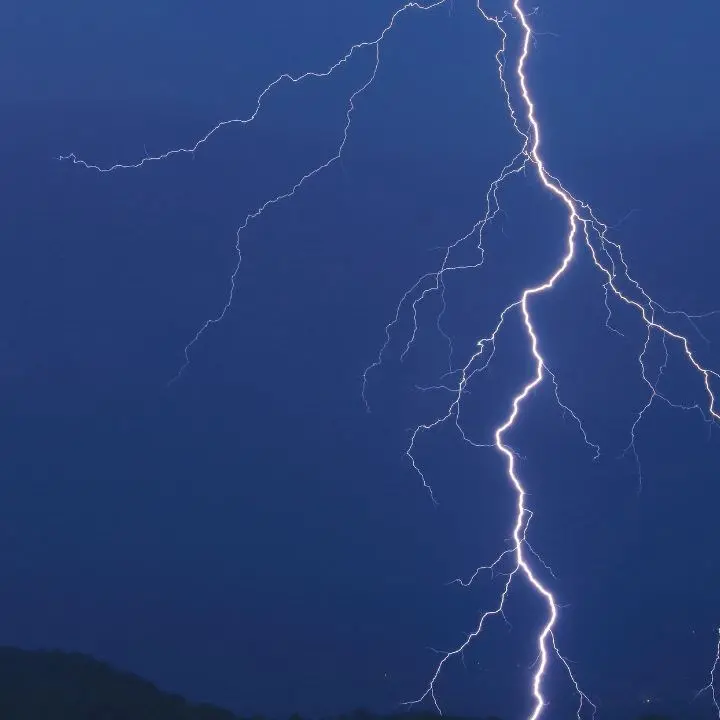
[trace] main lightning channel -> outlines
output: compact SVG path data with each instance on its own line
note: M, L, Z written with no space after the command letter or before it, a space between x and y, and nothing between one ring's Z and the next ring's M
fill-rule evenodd
M481 571L492 571L503 566L505 579L495 606L482 614L474 630L456 648L443 653L423 694L406 704L411 705L430 699L441 712L435 687L447 662L462 655L495 616L505 617L506 601L516 578L524 578L546 609L545 619L534 638L538 658L529 689L533 702L529 720L537 720L548 704L544 689L548 666L553 656L563 666L578 698L577 715L580 719L586 706L595 714L596 707L577 682L568 660L559 652L555 632L560 607L547 582L541 576L543 570L553 573L527 540L533 512L526 504L527 491L517 470L516 455L506 438L534 390L550 376L558 406L576 422L586 443L598 458L600 446L590 441L580 418L561 400L558 380L543 358L539 336L532 319L532 300L537 296L551 292L560 278L569 272L579 248L585 246L602 279L608 331L620 333L612 324L612 301L635 310L647 329L638 360L642 380L648 388L647 400L634 417L627 450L633 452L642 481L640 462L635 448L636 428L656 400L680 409L698 411L708 423L720 420L712 385L720 376L699 361L688 336L674 329L669 321L682 317L702 337L695 320L704 316L667 309L654 300L632 276L621 246L608 237L609 227L599 220L591 206L573 196L546 168L541 152L541 130L526 73L533 34L529 19L534 12L524 10L521 0L512 0L504 14L495 17L483 9L481 0L476 0L477 13L499 30L500 42L495 58L510 120L522 145L487 190L484 213L466 234L446 247L440 269L423 275L401 298L392 321L385 327L385 340L375 361L363 373L362 396L369 410L366 394L369 374L382 364L405 307L410 306L413 328L400 358L404 358L415 341L422 304L431 295L439 292L443 304L435 324L449 345L450 370L446 377L459 376L457 382L428 387L451 392L453 399L445 414L414 429L406 454L434 502L437 498L412 454L420 435L452 419L464 440L476 447L492 448L503 456L508 481L516 498L510 546L490 564L476 569L469 580L456 579L459 584L469 586ZM524 289L516 300L503 309L492 332L477 342L477 349L464 366L453 370L453 343L442 327L445 304L446 276L483 267L485 260L484 233L501 211L498 193L510 179L531 167L543 188L566 208L567 225L563 254L553 272L540 284ZM101 173L140 168L149 163L196 152L225 126L253 122L261 110L265 96L284 81L295 83L331 75L364 48L374 49L375 60L370 74L349 96L341 141L333 155L304 174L286 191L268 200L247 215L236 231L236 258L226 302L218 314L204 322L184 349L184 362L174 379L179 378L189 365L192 349L209 327L222 321L232 305L242 258L240 242L242 231L274 205L292 197L309 181L338 160L346 147L356 100L373 84L380 68L380 47L402 14L412 10L429 11L446 4L448 0L429 3L407 2L395 11L376 39L354 44L342 58L324 70L281 75L264 88L257 99L254 111L247 117L221 121L192 145L145 158L131 164L116 164L105 167L86 162L73 153L59 158ZM486 369L493 359L499 333L510 313L520 313L534 367L533 375L510 400L510 411L486 443L475 441L463 429L460 414L462 400L472 379ZM671 343L680 348L690 368L702 378L706 399L705 403L679 404L658 389L668 364ZM522 33L512 83L507 79L508 22ZM453 250L476 236L479 261L459 266L452 261ZM646 362L651 340L657 335L662 341L665 357L656 374L650 372ZM720 714L713 682L720 659L720 640L708 687Z
M580 418L560 400L558 382L541 355L538 336L532 321L530 302L534 296L550 292L570 267L575 256L579 229L595 266L603 276L608 329L618 332L611 324L610 296L639 312L647 331L638 360L641 376L649 391L648 399L638 412L631 427L628 448L634 455L641 484L642 472L635 444L637 427L656 398L678 409L699 410L708 423L720 420L711 381L720 377L717 373L701 364L692 350L689 338L656 319L659 312L668 317L675 315L685 318L702 337L694 322L696 317L682 311L669 311L655 301L632 276L620 245L608 238L608 227L598 219L591 206L577 199L547 170L541 154L541 130L527 80L526 67L533 35L528 12L524 11L520 0L513 0L512 11L498 17L485 13L479 0L476 7L485 20L494 24L501 35L500 47L496 55L499 77L513 126L522 140L522 149L504 168L488 190L485 214L468 233L447 247L441 267L436 273L423 275L405 294L398 305L393 321L386 328L386 339L376 360L365 372L363 386L365 390L368 372L381 365L404 305L416 294L411 304L412 331L401 357L405 356L415 339L418 323L419 305L434 292L441 293L442 309L437 321L438 330L446 337L439 323L445 308L445 275L480 267L485 261L484 231L500 210L497 191L512 176L532 164L542 186L566 207L568 229L565 240L565 252L554 272L541 284L523 290L519 299L504 308L492 333L478 341L478 350L459 371L460 377L456 387L434 386L453 392L454 398L444 415L418 426L412 434L406 454L436 504L435 493L412 454L419 434L433 429L452 418L463 439L476 447L493 447L505 457L507 477L516 495L516 510L511 549L503 551L492 564L477 568L469 581L455 580L466 587L484 570L493 571L509 557L514 557L496 606L482 614L474 630L454 649L444 652L424 692L407 705L414 705L430 698L437 710L441 711L436 692L436 684L446 663L454 657L461 657L470 644L480 635L491 618L503 614L512 584L517 576L523 576L547 608L546 620L536 637L538 660L531 684L534 705L528 720L537 720L547 705L543 687L551 651L567 672L578 698L577 717L581 718L586 705L594 716L597 708L579 685L567 660L560 652L553 632L558 619L558 604L552 592L533 569L531 555L548 571L547 565L528 543L527 534L532 513L526 505L527 492L517 472L515 453L505 440L506 433L513 427L527 398L546 376L551 376L558 405L576 421L586 444L595 450L595 458L599 457L600 447L590 441ZM461 401L473 376L484 371L493 359L497 336L508 314L514 310L520 311L535 365L535 373L511 401L511 411L506 419L494 432L492 442L482 443L469 439L460 422ZM676 404L657 388L668 362L668 340L678 343L690 365L702 378L707 398L707 406ZM504 24L509 20L516 20L522 31L521 49L515 67L515 75L523 112L516 108L505 76L508 35ZM472 265L454 266L451 262L452 250L477 232L480 261ZM653 332L660 335L666 356L655 378L650 377L646 364L646 356ZM712 668L710 689L716 702L713 680L718 660ZM525 131L519 118L522 114L527 124Z

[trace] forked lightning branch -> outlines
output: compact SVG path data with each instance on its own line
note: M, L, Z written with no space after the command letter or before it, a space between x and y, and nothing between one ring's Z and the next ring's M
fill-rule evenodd
M572 272L578 254L586 253L596 268L605 296L608 330L615 331L611 322L613 306L624 305L637 315L644 329L638 339L638 369L648 394L628 430L628 446L641 470L635 446L636 429L649 409L656 403L699 412L709 424L720 420L714 392L720 387L720 375L696 355L696 337L678 329L683 322L701 337L695 324L696 316L662 307L633 276L620 244L610 237L609 229L587 202L574 196L561 179L553 175L543 160L541 130L526 72L533 45L532 10L524 8L520 0L510 0L501 16L491 15L479 0L476 5L478 21L492 24L497 32L497 88L506 101L508 120L517 134L517 149L487 190L483 208L466 234L449 241L438 269L424 275L403 295L385 331L385 343L363 377L363 399L374 370L381 366L404 317L411 318L411 333L404 341L405 353L412 346L428 297L440 295L445 302L445 288L455 275L485 264L484 235L500 211L499 192L519 172L532 175L551 202L564 209L566 225L563 247L552 272L539 284L526 288L498 314L496 321L477 342L476 350L450 374L454 382L440 381L452 397L444 413L415 427L405 454L434 502L433 490L413 454L423 436L443 424L452 423L466 443L495 450L504 460L506 479L515 494L514 513L508 520L510 546L473 572L469 579L457 581L467 586L481 573L502 569L504 579L496 597L459 645L441 654L432 674L408 706L429 701L441 712L438 683L452 662L461 660L465 650L478 641L487 624L504 618L507 599L518 584L525 583L546 608L540 629L526 640L538 653L528 680L529 720L538 720L546 707L547 668L554 661L564 670L571 690L577 695L577 718L594 716L597 708L580 684L581 667L574 671L558 646L555 633L559 617L549 568L528 542L532 514L514 452L505 438L532 397L533 391L543 383L551 383L557 403L571 416L585 442L597 457L601 449L587 437L581 418L563 401L559 383L543 357L543 340L533 322L535 299L551 292L562 277ZM138 162L100 167L72 154L59 158L102 173L134 169L178 155L192 155L229 125L253 123L260 115L266 96L287 84L328 77L358 54L367 52L374 58L371 71L348 97L342 138L334 153L309 169L281 194L268 200L245 216L236 233L236 263L230 274L227 300L215 315L200 326L185 348L185 362L174 379L178 379L191 363L193 347L210 327L220 322L231 308L242 260L241 243L243 230L278 203L288 200L341 157L348 141L355 107L380 72L382 45L391 41L393 28L411 13L427 13L431 23L434 12L452 0L439 0L430 3L408 2L394 12L377 36L351 46L342 58L322 69L278 76L260 94L250 116L221 121L193 144L154 156L144 156ZM506 417L483 444L471 439L464 430L460 412L472 380L491 364L502 327L513 314L523 322L526 343L523 350L532 361L534 371L507 401ZM689 405L675 402L662 388L671 353L677 353L701 381L702 395ZM454 263L455 250L472 242L479 251L479 262L469 265ZM720 718L715 682L720 656L716 655L707 685L699 692L709 693ZM649 361L651 343L660 341L665 359L658 364Z

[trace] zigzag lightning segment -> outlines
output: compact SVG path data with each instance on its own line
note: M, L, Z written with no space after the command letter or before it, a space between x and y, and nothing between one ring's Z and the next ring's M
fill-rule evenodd
M601 277L607 311L606 327L613 332L611 303L620 303L634 310L646 328L638 361L641 377L648 389L647 401L638 411L630 430L627 450L635 457L640 482L643 478L635 443L637 427L656 399L678 409L699 411L708 423L720 420L713 388L720 375L700 362L688 336L674 329L670 322L677 317L685 319L702 338L695 320L706 316L664 309L632 276L621 246L609 237L609 227L599 219L590 205L572 195L546 168L541 152L541 130L526 73L533 35L529 19L533 13L525 10L520 0L508 0L508 8L500 17L488 13L480 0L475 5L481 19L496 26L500 42L495 56L500 86L521 147L487 189L484 212L467 233L446 247L440 268L424 275L402 296L391 322L385 327L385 340L376 359L363 373L362 396L369 410L366 394L370 373L382 365L396 326L407 309L412 315L412 329L400 358L405 356L414 343L423 301L439 292L443 305L435 324L448 343L451 369L447 376L458 376L457 382L426 388L447 390L454 396L444 415L414 428L406 454L434 503L437 498L412 454L420 436L451 419L464 440L476 447L492 448L503 456L508 481L515 494L515 511L511 526L511 547L499 554L491 564L477 568L469 579L453 581L467 587L483 571L493 572L503 566L505 579L495 606L481 614L476 626L456 648L440 653L441 658L423 692L407 705L429 700L441 711L435 687L447 663L464 653L495 616L505 617L506 601L515 583L523 578L546 608L545 620L532 641L539 656L527 691L533 701L528 720L538 720L548 703L544 691L548 666L553 658L562 665L578 698L577 716L580 720L587 709L593 717L597 708L578 683L567 659L559 652L555 632L560 607L543 574L552 572L527 541L532 512L527 505L527 491L517 470L516 455L505 439L535 389L550 377L558 406L575 421L585 442L599 458L600 446L590 441L579 417L560 399L559 384L542 355L540 338L533 323L533 301L537 296L552 292L559 279L571 271L576 254L584 247ZM565 209L567 224L563 253L554 270L541 284L525 288L517 298L502 310L493 329L477 342L477 349L462 367L452 369L453 343L442 328L446 281L451 274L481 267L485 261L484 234L500 211L498 192L518 173L532 171L541 187ZM281 75L263 89L250 116L221 121L195 143L132 163L101 167L83 160L73 153L59 158L101 173L133 169L177 155L192 155L228 125L252 123L260 113L265 96L284 81L295 83L328 77L355 55L366 49L374 53L375 61L369 76L349 95L342 138L334 154L299 178L287 191L268 200L246 216L237 229L235 248L238 258L230 277L227 301L216 316L205 321L184 349L185 361L173 380L177 380L190 364L192 349L210 326L219 323L232 307L241 260L241 232L276 204L293 197L307 182L340 159L348 141L356 101L374 82L380 68L380 48L401 16L412 11L428 12L447 4L448 0L427 3L408 2L398 9L375 39L354 44L342 58L324 70ZM518 313L523 322L528 352L534 363L534 373L509 401L508 414L485 443L473 441L463 429L460 416L462 400L473 377L483 372L493 360L500 330L511 313ZM690 369L701 378L706 399L689 405L672 402L658 387L667 367L670 347L678 347ZM456 265L451 261L454 249L476 237L480 261L470 265ZM662 342L666 358L654 376L647 367L646 355L653 336ZM714 681L720 658L720 641L708 685L700 692L709 691L720 716ZM517 31L520 49L508 75L508 41L511 33Z
M716 675L720 669L720 628L718 628L718 639L716 647L716 651L714 661L711 667L709 675L709 680L708 684L699 690L695 697L697 698L704 693L709 693L712 700L713 705L718 716L720 719L720 697L715 686L716 679Z

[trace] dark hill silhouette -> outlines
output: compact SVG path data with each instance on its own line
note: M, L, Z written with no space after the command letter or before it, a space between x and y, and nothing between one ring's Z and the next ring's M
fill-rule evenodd
M0 647L0 720L242 720L230 711L208 704L192 704L179 695L163 692L150 682L134 674L117 670L110 665L83 654L58 651L28 651L10 647ZM376 715L361 708L328 720L438 720L438 715L431 712L405 712L389 715ZM640 720L669 720L665 715L644 715ZM462 717L444 716L444 720L470 720ZM300 715L294 714L288 720L303 720ZM494 717L487 717L483 720L500 720ZM251 720L265 720L261 716Z
M150 682L134 674L117 670L110 665L83 654L58 651L30 651L9 647L0 647L0 720L242 720L230 711L206 704L192 704L179 695L163 692ZM430 712L405 712L389 716L376 715L361 708L328 720L438 720L438 715ZM304 720L299 714L293 714L289 720ZM468 720L447 715L445 720ZM251 720L266 720L259 715Z
M162 692L151 683L133 674L119 671L84 654L55 651L26 651L14 648L0 647L0 719L5 720L237 720L233 713L213 706L192 704L180 696Z

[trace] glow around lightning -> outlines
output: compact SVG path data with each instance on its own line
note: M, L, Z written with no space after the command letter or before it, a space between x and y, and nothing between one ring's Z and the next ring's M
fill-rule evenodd
M536 647L537 657L527 690L532 704L528 720L537 720L547 706L545 686L548 666L552 660L561 664L578 699L577 716L594 715L597 708L580 686L568 662L558 648L555 632L560 610L547 576L553 577L551 570L529 543L528 534L533 513L527 504L527 492L517 468L516 455L505 439L537 387L550 380L558 405L572 418L597 459L601 448L589 439L581 420L561 399L559 382L544 360L541 340L533 322L533 300L539 295L551 293L561 277L571 272L578 252L588 252L599 275L604 294L608 330L619 333L612 323L612 304L622 304L634 310L645 327L638 358L639 373L648 390L647 401L640 407L630 428L627 451L633 454L642 481L641 463L635 448L636 429L653 403L662 402L679 409L698 411L708 423L720 420L713 388L720 376L699 360L690 337L676 329L677 319L687 322L701 339L695 320L701 316L665 308L652 298L632 275L621 246L609 237L609 227L599 219L590 205L574 196L545 166L541 150L541 130L526 73L533 39L530 13L519 0L512 0L501 17L488 14L479 0L475 6L481 19L496 26L499 42L496 56L499 84L507 105L509 119L518 135L518 149L486 191L484 211L468 232L447 246L439 269L422 276L401 298L391 322L385 327L385 340L375 361L364 371L362 393L367 406L366 391L372 372L382 365L402 316L409 313L413 324L400 358L413 346L425 299L438 293L443 307L436 321L437 328L449 344L452 380L432 387L450 392L452 400L444 414L414 429L406 454L434 503L437 497L415 459L414 450L422 435L447 422L452 422L464 440L476 447L492 448L504 458L507 479L515 494L515 510L510 525L511 544L489 564L477 568L469 578L454 581L466 587L482 572L503 571L504 580L495 604L480 615L476 625L455 648L442 653L423 691L407 705L430 701L441 711L437 685L448 663L461 657L492 620L505 617L505 604L516 582L525 581L545 608L544 620L535 636L527 640ZM484 234L500 211L499 192L519 172L532 172L551 199L565 208L567 224L563 252L553 272L540 284L527 288L499 314L496 324L477 343L477 349L463 365L452 369L454 347L442 327L447 279L453 274L481 267L485 262ZM241 232L276 204L291 198L309 181L340 158L347 143L356 102L373 83L381 67L381 48L402 15L416 11L431 11L447 4L448 0L429 3L409 2L398 9L375 39L354 44L341 59L322 70L281 75L264 88L257 99L254 111L247 117L221 121L192 145L145 157L134 163L100 167L71 154L59 158L101 173L141 168L146 164L196 152L227 125L252 123L261 112L264 98L284 82L297 83L328 77L364 49L374 53L375 62L370 73L348 98L346 120L336 152L300 177L291 187L247 214L236 233L237 262L230 276L228 297L218 314L204 322L185 348L185 361L175 379L189 366L193 347L210 327L223 319L232 305L242 258ZM527 342L526 351L534 362L534 372L509 400L506 418L483 443L470 438L463 429L461 410L470 382L492 363L500 330L510 314L520 314ZM691 370L703 381L704 397L691 404L674 403L660 388L670 353L676 347ZM480 260L472 265L456 265L452 260L454 250L466 242L475 241ZM646 358L653 338L661 340L665 359L654 372ZM701 692L708 691L720 717L720 709L714 683L720 660L720 640L708 684ZM508 57L508 40L518 38L519 49L514 58Z

